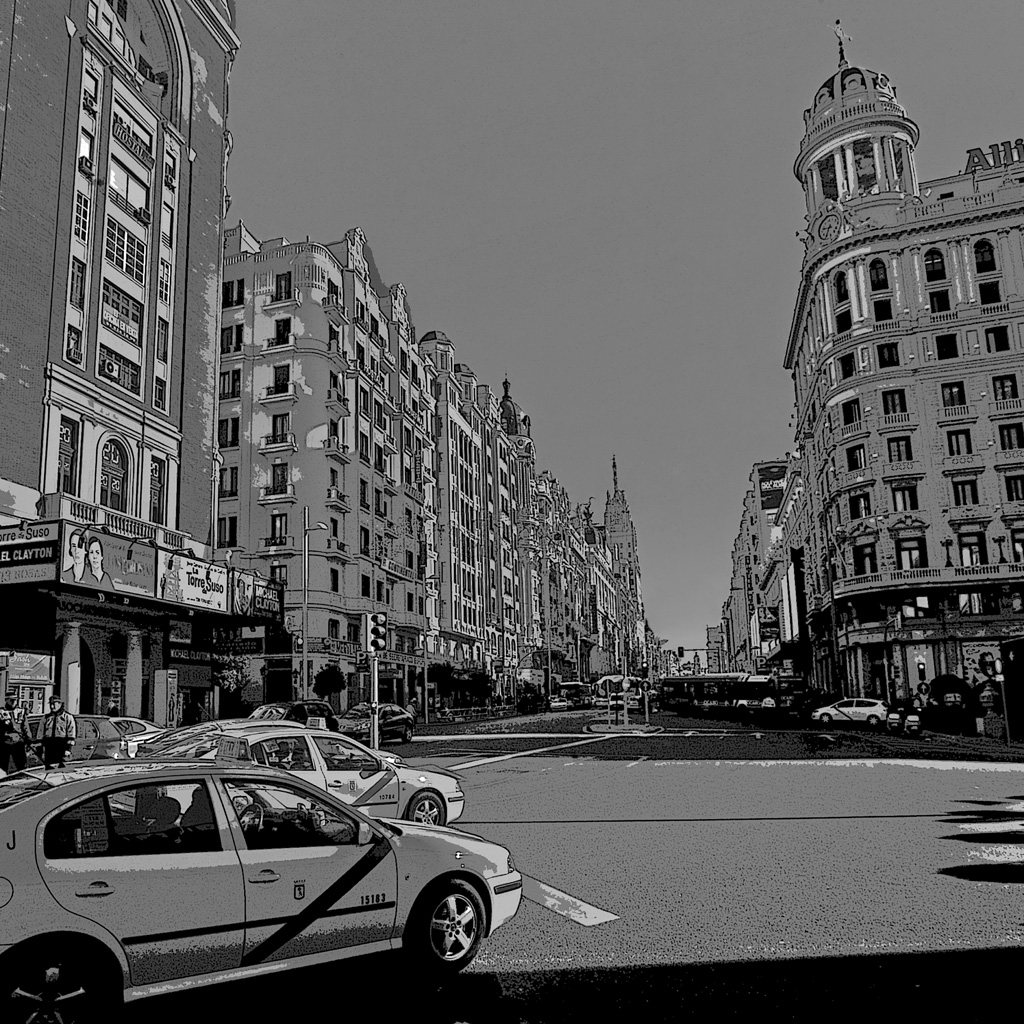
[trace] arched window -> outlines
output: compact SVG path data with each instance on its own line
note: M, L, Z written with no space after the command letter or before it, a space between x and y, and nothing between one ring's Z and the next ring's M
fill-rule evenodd
M116 511L125 512L127 507L128 461L126 452L121 442L111 439L104 444L101 455L100 478L100 504Z
M976 270L979 274L995 271L997 269L994 249L991 243L987 239L983 239L976 243L974 247Z
M872 291L886 290L889 286L887 272L884 262L880 259L874 259L869 266L869 271L870 287Z
M849 301L849 295L847 283L847 278L845 272L839 272L834 279L834 287L835 299L837 303Z
M926 280L930 282L933 281L940 281L946 279L946 272L944 260L942 253L937 249L932 249L925 253L924 261Z

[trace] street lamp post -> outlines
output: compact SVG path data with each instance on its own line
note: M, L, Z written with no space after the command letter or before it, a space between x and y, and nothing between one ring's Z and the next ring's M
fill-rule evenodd
M424 724L429 726L429 697L428 674L429 663L428 656L427 632L426 613L424 618L423 645L423 696ZM427 583L440 583L440 577L435 575L424 578L424 590L426 594ZM425 599L424 608L426 612L428 607Z
M309 506L303 506L303 575L302 598L302 657L301 696L306 699L309 695L308 664L308 606L309 572L309 546L308 539L309 533L315 530L328 530L327 524L319 522L311 528L309 524Z

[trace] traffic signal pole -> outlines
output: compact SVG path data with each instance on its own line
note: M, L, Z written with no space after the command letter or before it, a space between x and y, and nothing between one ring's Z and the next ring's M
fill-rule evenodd
M370 746L373 750L378 750L379 726L379 705L378 700L379 694L378 655L375 650L370 655Z

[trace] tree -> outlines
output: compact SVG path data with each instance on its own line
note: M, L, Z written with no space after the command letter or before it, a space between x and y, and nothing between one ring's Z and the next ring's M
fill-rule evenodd
M217 656L213 664L213 672L214 682L226 693L238 693L251 681L250 670L250 661L248 657L240 655Z
M345 675L336 664L328 664L315 675L312 689L315 694L324 699L331 693L337 693L347 689L347 681Z

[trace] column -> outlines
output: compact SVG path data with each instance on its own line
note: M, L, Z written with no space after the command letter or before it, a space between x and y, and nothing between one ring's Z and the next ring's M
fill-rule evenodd
M925 304L923 285L923 276L921 256L921 251L919 246L915 246L910 251L910 256L912 263L914 281L916 289L916 308L919 312Z
M962 257L963 275L966 285L966 300L972 303L976 301L972 267L973 263L973 253L968 236L957 240L952 247L955 252ZM958 290L958 301L966 301L960 298Z
M128 633L125 688L125 692L122 699L122 708L126 716L145 718L142 706L142 676L143 670L141 641L142 637L140 630L130 629Z
M817 166L812 163L809 170L812 202L811 207L813 209L819 205L823 194L821 185L820 176Z
M852 319L853 323L857 323L863 320L864 314L857 279L857 263L851 265L847 274L847 284L850 298Z
M967 268L968 258L964 249L953 243L949 249L950 261L952 265L950 275L954 288L955 305L961 305L964 301L964 290L961 278L968 273ZM961 263L963 267L963 273L961 273Z
M998 230L999 244L999 251L1004 284L1004 299L1015 298L1019 296L1017 271L1014 265L1009 237L1009 228Z
M909 311L904 305L903 299L902 276L899 259L895 256L890 256L890 270L891 274L894 299L894 315L898 315L899 311L907 312Z
M856 285L860 308L860 315L858 319L862 320L866 317L868 308L868 295L865 270L865 261L862 259L855 262L855 269Z
M887 170L883 158L881 145L878 138L872 138L873 156L875 164L876 182L879 191L889 191L889 180Z
M834 333L833 320L830 290L826 278L821 278L818 282L822 303L824 335L826 337Z
M61 663L61 677L58 688L60 696L64 699L66 708L72 715L80 714L81 700L80 687L81 683L80 642L81 623L77 622L66 622L63 627Z
M852 143L843 146L843 150L847 171L848 191L851 196L855 196L859 194L859 189L856 172Z
M846 174L840 150L838 149L833 151L833 156L835 168L837 191L840 196L847 190L846 181Z

